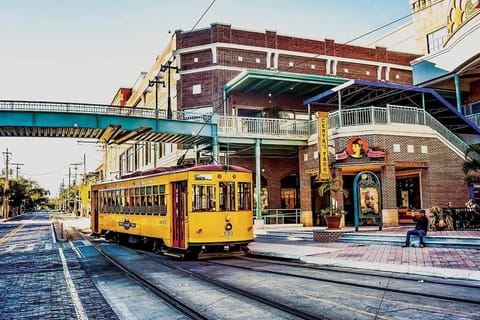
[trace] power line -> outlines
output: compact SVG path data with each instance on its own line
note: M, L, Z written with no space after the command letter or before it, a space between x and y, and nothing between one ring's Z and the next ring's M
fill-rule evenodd
M213 5L214 4L216 0L213 0L207 8L202 14L196 22L190 31L190 32L194 31L197 26L203 18Z

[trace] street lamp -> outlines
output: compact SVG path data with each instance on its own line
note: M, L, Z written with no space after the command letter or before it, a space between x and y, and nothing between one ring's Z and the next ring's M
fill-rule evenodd
M175 70L174 78L175 80L179 80L180 79L179 70L180 70L178 66L173 66L171 65L175 59L174 55L169 60L168 58L167 64L163 65L162 63L160 70L158 74L159 76L163 76L165 71L167 71L167 103L167 119L172 119L171 98L171 90L170 92L171 84L171 69Z
M163 73L162 71L159 71L155 77L155 80L149 80L148 86L150 90L154 85L155 87L155 117L158 121L158 85L161 84L165 87L165 81L161 80Z

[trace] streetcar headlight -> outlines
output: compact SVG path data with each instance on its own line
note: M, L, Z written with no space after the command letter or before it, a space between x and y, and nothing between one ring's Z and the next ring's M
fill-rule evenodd
M232 230L233 227L231 223L227 223L225 227L225 230L228 231Z

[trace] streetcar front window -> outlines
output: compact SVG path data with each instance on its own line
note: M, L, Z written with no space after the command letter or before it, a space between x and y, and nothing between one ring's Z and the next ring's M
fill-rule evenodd
M238 185L238 209L241 210L250 210L252 209L251 190L251 183L243 182L239 182Z
M235 186L234 182L219 182L219 204L220 210L225 211L235 211Z
M193 194L192 203L192 211L216 211L216 191L214 185L201 185L195 184L197 185L192 185L192 196Z

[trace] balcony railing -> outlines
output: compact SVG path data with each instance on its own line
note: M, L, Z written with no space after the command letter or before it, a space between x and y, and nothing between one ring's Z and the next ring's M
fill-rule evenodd
M471 115L467 115L466 118L468 119L479 127L480 127L480 114L478 113Z
M276 119L268 118L233 117L230 116L219 116L218 121L219 135L250 137L271 137L279 139L308 139L310 135L310 130L311 122L307 120Z
M411 107L391 105L387 105L387 108L375 106L337 111L331 112L329 116L329 128L333 128L382 124L407 124L422 125L430 127L455 147L463 153L467 149L468 145L432 116L422 109Z

